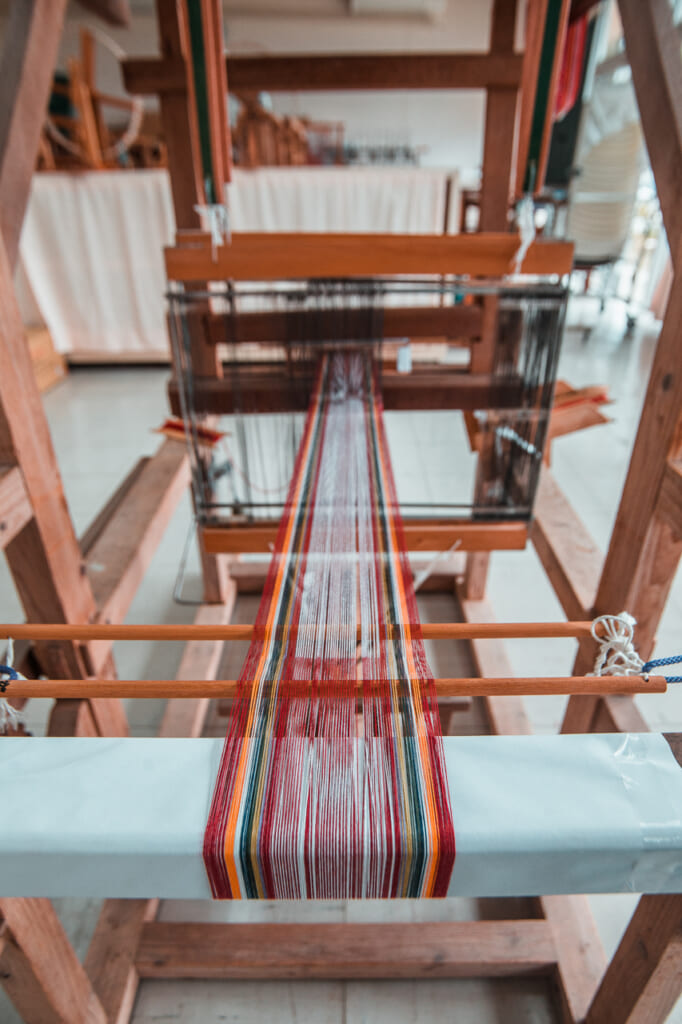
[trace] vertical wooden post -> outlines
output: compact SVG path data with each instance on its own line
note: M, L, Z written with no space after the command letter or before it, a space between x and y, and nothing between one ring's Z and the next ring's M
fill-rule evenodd
M67 0L13 0L5 30L5 41L0 61L0 217L0 228L11 270L16 261L22 224L30 190L30 183L39 147L58 49Z
M608 967L586 1017L586 1024L662 1024L667 1018L682 990L682 895L646 895L642 897L611 963Z
M45 899L28 899L14 898L0 900L0 911L5 920L5 929L0 934L0 982L26 1024L108 1024L106 1015L76 955L50 902Z
M633 451L595 601L594 615L628 610L640 622L635 636L640 654L646 660L654 646L655 634L682 551L682 540L656 513L667 463L682 454L682 371L680 367L679 324L682 320L682 228L679 169L682 164L682 63L668 0L619 0L628 53L675 272L674 280L653 363ZM570 698L562 728L566 732L589 731L598 712L599 698ZM573 670L581 675L595 656L592 642L581 643Z
M517 88L494 87L487 90L481 189L479 231L506 231L508 227L508 212L515 167L519 92ZM481 340L471 347L471 373L491 372L497 331L497 299L492 295L483 298L483 323ZM513 54L517 7L516 0L495 0L491 15L490 52L497 54ZM482 599L485 593L490 557L486 551L467 554L465 574L465 596L469 599ZM477 477L486 475L485 449L481 448L478 453Z

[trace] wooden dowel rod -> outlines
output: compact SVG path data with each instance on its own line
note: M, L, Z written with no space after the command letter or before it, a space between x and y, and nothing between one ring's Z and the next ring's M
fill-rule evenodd
M0 624L0 639L57 640L93 641L98 640L131 640L166 641L217 640L250 641L255 627L251 624L225 624L221 625L193 624L62 624L51 625L27 623L23 624ZM590 635L591 622L558 622L480 623L454 622L450 623L421 623L421 632L425 640L443 639L582 638Z
M103 697L164 699L169 698L230 698L236 696L237 680L208 681L204 680L100 680L96 679L42 680L14 680L9 683L5 695L9 697L78 699ZM664 676L651 676L646 679L639 676L584 676L580 677L480 678L441 678L434 680L438 697L518 695L586 694L591 695L649 693L664 693L667 687ZM359 693L371 682L356 683ZM301 693L307 693L306 688L301 683Z

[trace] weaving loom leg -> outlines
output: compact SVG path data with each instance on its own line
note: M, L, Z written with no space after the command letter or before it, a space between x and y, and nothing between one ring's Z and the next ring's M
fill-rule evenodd
M641 899L615 955L603 978L586 1018L586 1024L661 1024L668 1016L682 990L682 895L668 896L644 895Z
M0 982L26 1024L108 1024L107 1016L71 946L51 903L44 899L17 899L0 900Z

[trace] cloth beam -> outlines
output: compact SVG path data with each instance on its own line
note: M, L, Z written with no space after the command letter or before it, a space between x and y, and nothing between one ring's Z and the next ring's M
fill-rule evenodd
M457 844L457 855L447 896L485 897L607 892L682 892L682 772L664 738L657 734L582 735L444 738L444 751ZM202 858L203 833L222 747L221 739L110 739L6 737L0 744L0 896L123 898L211 898Z

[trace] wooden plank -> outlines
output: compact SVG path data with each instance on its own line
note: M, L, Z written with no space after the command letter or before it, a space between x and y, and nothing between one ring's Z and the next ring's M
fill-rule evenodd
M538 899L537 903L554 936L558 954L554 977L558 997L564 1020L570 1023L583 1021L607 966L607 961L587 896L546 896Z
M447 274L499 277L510 272L520 243L518 234L491 233L456 235L277 233L274 245L272 233L234 233L230 245L217 247L215 254L203 247L172 247L164 249L166 272L169 280L192 282L233 279L248 281L309 278ZM564 241L547 240L533 242L522 264L522 272L529 274L568 274L572 269L573 245Z
M159 731L160 737L186 737L195 738L201 736L209 705L209 698L200 698L193 700L168 700ZM176 678L182 680L201 678L211 680L216 678L224 645L224 641L206 640L191 641L186 645ZM228 623L232 616L237 594L237 584L231 579L228 592L229 600L223 605L210 605L199 608L195 620L195 624L215 625Z
M586 1016L586 1024L660 1024L668 1017L682 989L682 895L643 895L640 901Z
M682 242L682 183L679 172L682 161L682 65L679 42L668 0L619 0L618 6L623 26L626 50L629 61L643 129L674 266L679 269L680 246Z
M154 919L158 908L158 900L122 899L111 899L104 902L84 963L84 969L105 1012L107 1024L127 1024L131 1015L139 981L139 977L135 965L136 950L145 925Z
M407 53L263 55L258 57L229 55L226 59L227 78L231 92L279 92L317 91L485 89L493 86L519 87L522 69L522 57L513 54L457 53L423 53ZM184 64L174 55L173 59L129 58L122 63L124 84L128 92L147 95L181 91L184 86Z
M122 620L181 496L186 490L189 480L189 463L184 443L166 438L157 452L144 466L116 507L115 513L101 530L88 551L88 573L97 602L100 620L117 622Z
M0 323L3 327L0 348L0 464L21 466L25 490L34 516L4 549L28 620L62 622L89 621L95 610L94 599L87 579L81 571L80 551L69 515L49 430L36 382L14 291L10 266L4 246L0 245ZM56 675L83 675L84 667L79 651L73 645L63 644L56 647L38 649L38 655L45 670Z
M317 336L330 341L367 337L367 312L350 307L332 310L280 310L269 312L241 312L227 317L217 314L207 314L204 318L207 341L211 344L262 342L286 344ZM475 339L480 338L482 317L480 305L459 305L453 306L384 307L378 317L384 338L410 338L416 344L422 339L446 338L451 341L462 338Z
M516 172L516 195L520 196L523 192L530 140L545 22L548 0L530 0L526 7L525 40L521 87L521 102L519 116L518 141Z
M517 110L519 95L518 82L512 87L491 86L487 91L480 201L480 213L479 230L484 231L506 231L508 227L508 217L512 178L515 171L517 132ZM513 56L517 5L516 0L494 0L492 12L490 50L493 54L509 57Z
M155 922L144 927L136 959L137 970L142 978L199 978L204 979L257 978L396 978L499 977L549 972L555 961L555 945L546 922L534 921L485 921L427 924L404 924L391 930L389 938L385 924L238 924Z
M421 519L404 520L404 531L407 551L448 551L459 539L461 551L522 550L525 546L528 532L525 524L513 521L485 523L453 520ZM270 552L275 541L279 523L274 521L266 524L253 525L249 524L201 528L207 552L215 553L247 553Z
M0 184L0 234L4 242L10 268L14 267L18 251L19 240L51 87L67 0L33 0L29 3L15 0L10 7L4 34L4 44L0 61Z
M568 619L590 619L592 615L603 558L602 554L549 471L545 467L541 474L534 507L534 518L530 531L530 536L545 571Z
M0 466L0 549L4 548L19 533L32 517L32 511L19 468L15 466Z
M673 461L668 461L665 468L659 492L655 510L655 514L663 520L674 533L677 538L682 538L682 466Z
M45 899L28 899L15 898L0 900L0 908L6 923L4 942L0 951L0 981L23 1019L30 1024L107 1024L106 1015L76 955L50 902Z
M477 374L445 367L439 370L430 367L422 368L415 364L411 373L405 374L386 368L380 376L384 409L388 411L428 409L464 409L468 410L518 408L522 383L513 379L498 378L489 374ZM222 379L195 378L192 387L192 408L196 413L224 415L240 410L246 413L307 411L310 393L305 377L291 379L278 364L252 365L239 365L238 374L239 387L235 388L229 374ZM169 402L174 415L183 415L177 381L170 378L168 385Z
M49 736L58 737L70 736L91 737L98 737L100 734L92 713L91 702L83 699L59 699L55 703L50 714L47 732Z

